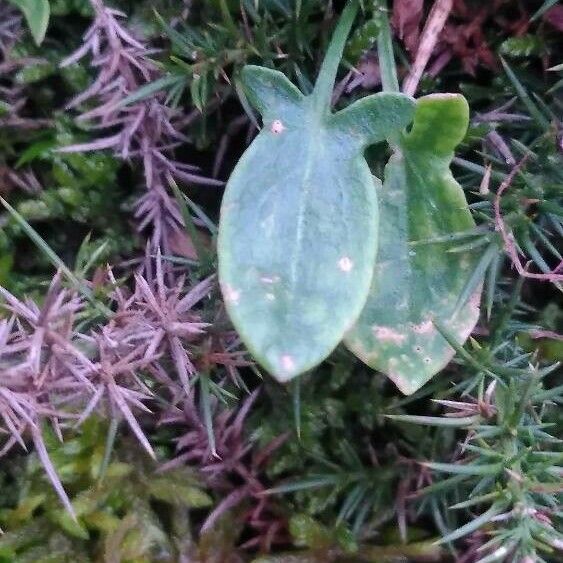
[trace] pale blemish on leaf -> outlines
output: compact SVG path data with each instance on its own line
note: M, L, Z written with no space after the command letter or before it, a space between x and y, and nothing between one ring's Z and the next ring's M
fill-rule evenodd
M431 319L427 319L429 320L423 321L424 322L418 324L414 324L414 323L410 325L413 332L417 334L427 334L433 331L434 327L433 323Z
M274 284L279 282L280 280L279 276L262 276L260 279L260 281L266 284Z
M406 339L406 335L400 333L389 327L375 325L372 328L375 338L381 342L389 342L395 344L400 344Z
M275 134L280 134L285 130L285 126L281 120L275 120L271 125L270 131Z
M283 370L287 372L289 372L293 371L295 367L295 363L293 357L290 355L283 355L281 358L281 365Z
M223 294L226 302L235 305L239 302L240 296L240 292L231 287L231 286L227 284L223 286Z
M352 270L353 266L353 261L347 256L343 256L338 262L338 266L341 271L345 272L349 272Z
M482 286L481 286L477 289L478 290L474 292L469 301L469 305L474 309L479 310L480 308L481 295L482 291Z
M265 295L266 299L270 301L274 301L275 299L275 295L272 293L266 293Z

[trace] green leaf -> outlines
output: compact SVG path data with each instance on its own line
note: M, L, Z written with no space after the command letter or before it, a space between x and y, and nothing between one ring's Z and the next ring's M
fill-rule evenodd
M241 82L248 100L262 115L264 127L237 165L228 183L222 205L218 241L219 277L228 312L243 341L257 360L280 381L285 382L315 366L330 354L357 318L368 294L376 256L378 216L375 184L362 152L370 144L382 141L408 124L414 112L414 100L400 94L379 94L368 96L334 115L330 110L330 99L345 40L357 8L357 2L349 2L342 15L312 94L306 97L280 72L253 66L246 66L241 73Z
M448 244L416 244L420 241L439 239L475 228L463 192L449 170L455 147L463 138L467 129L469 114L467 103L460 94L435 94L418 99L412 131L403 134L385 171L385 182L380 194L381 215L380 234L381 247L370 294L359 320L345 338L346 345L365 363L389 376L404 394L412 394L448 363L454 354L454 350L435 327L433 319L440 319L462 344L471 333L479 314L480 286L454 316L453 314L468 278L475 267L475 257L468 252L447 252Z
M88 530L80 523L75 519L64 509L60 509L54 511L50 514L51 518L57 522L65 532L74 537L79 539L86 540L89 538Z
M194 485L193 480L193 476L188 475L187 471L179 470L175 472L170 472L166 475L162 477L156 477L149 480L147 485L149 494L156 499L175 505L184 505L193 508L204 508L210 506L212 502L211 498L200 488Z
M393 47L392 35L389 21L386 9L381 9L378 16L381 27L380 33L377 38L377 46L379 63L381 74L382 83L384 91L395 92L399 92L399 85Z
M479 516L470 520L471 521L441 538L437 543L442 544L454 541L478 529L488 523L491 519L499 514L504 510L506 505L501 503L495 503L485 512Z
M476 415L465 417L437 417L417 415L386 415L386 417L399 422L403 422L412 423L420 425L424 425L448 427L461 427L465 428L470 427L480 420L480 416Z
M56 71L56 66L50 62L44 61L38 61L38 62L24 66L16 73L15 78L16 83L25 85L41 81L50 76Z
M13 112L13 106L10 104L4 101L0 100L0 116L3 116L9 114L12 110Z
M200 396L201 408L206 429L210 449L213 456L217 456L215 435L213 425L213 421L211 401L210 381L208 374L202 373L199 378L201 395ZM189 388L185 389L188 394Z
M527 34L527 35L516 37L511 37L503 41L500 47L500 53L513 57L528 57L532 55L539 55L546 50L546 45L538 35Z
M459 475L484 476L496 475L503 470L503 463L489 464L455 464L432 462L425 462L424 466L434 470Z
M307 515L298 514L291 517L289 525L290 532L294 541L297 546L303 546L310 547L314 549L325 549L330 546L333 540L332 535L329 530Z
M550 124L546 117L542 113L538 107L533 101L522 84L518 79L515 73L501 56L500 59L505 71L517 94L526 107L530 115L542 129L546 130L549 128Z
M133 104L146 99L163 90L171 88L185 81L185 77L177 75L167 75L142 86L121 100L117 105L117 107L122 107Z
M186 201L184 198L182 193L173 178L170 178L169 183L175 197L184 222L187 235L193 244L196 252L197 259L202 267L204 269L209 268L213 260L212 254L208 252L203 243L202 240L193 220Z
M50 10L49 0L8 0L14 5L20 9L24 15L28 25L36 44L40 46L45 36L49 22Z
M335 486L341 481L341 477L338 475L321 475L314 477L308 478L280 485L267 490L264 494L284 494L303 490L314 489L329 486Z
M557 4L559 0L545 0L542 5L532 16L529 21L532 22L537 20L552 7L556 5Z

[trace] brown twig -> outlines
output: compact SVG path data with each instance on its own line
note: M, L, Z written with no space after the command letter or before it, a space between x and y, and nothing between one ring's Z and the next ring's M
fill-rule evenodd
M563 281L563 274L556 273L563 268L563 260L552 272L539 274L528 272L526 268L521 262L515 242L513 233L508 230L501 213L500 204L503 193L509 188L513 181L528 159L528 155L525 155L520 161L511 171L501 184L496 194L493 205L494 209L496 229L501 234L503 241L505 250L510 258L519 275L523 277L537 280L554 282Z
M444 26L452 8L453 0L436 0L427 19L421 38L414 63L411 68L403 84L403 93L413 96L416 91L420 80L438 40L438 38Z

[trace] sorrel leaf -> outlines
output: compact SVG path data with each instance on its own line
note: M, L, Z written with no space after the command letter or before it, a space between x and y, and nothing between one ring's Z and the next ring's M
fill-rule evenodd
M450 253L447 243L426 242L437 237L471 229L474 225L463 191L450 172L453 151L467 131L469 113L467 103L461 95L435 94L418 99L412 131L402 135L392 157L386 167L384 184L381 190L380 249L369 298L357 323L345 338L346 345L365 363L389 376L404 394L412 394L449 362L455 352L432 323L436 317L462 342L466 340L478 320L480 290L453 315L465 284L475 265L474 259L466 252Z
M401 94L380 94L369 96L333 115L330 110L332 91L344 45L357 9L356 1L347 4L336 30L312 94L306 97L280 72L253 66L243 68L241 79L247 98L262 115L263 129L239 161L228 183L222 205L218 239L219 277L228 312L241 337L258 362L280 381L287 381L321 362L336 346L358 317L368 294L376 256L378 217L375 184L363 155L364 149L405 127L412 120L415 101Z
M50 7L49 0L8 0L20 9L24 16L36 44L40 45L44 38L48 26L50 15Z

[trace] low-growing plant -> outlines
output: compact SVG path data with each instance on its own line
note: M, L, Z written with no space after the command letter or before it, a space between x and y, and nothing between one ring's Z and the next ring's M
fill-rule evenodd
M412 117L414 102L402 94L377 94L363 99L333 115L330 111L333 85L345 42L357 8L356 2L347 5L336 30L312 94L304 96L281 73L263 68L245 67L242 72L242 82L250 101L262 114L264 126L233 172L223 198L218 245L220 282L231 319L250 351L279 381L287 381L320 363L336 346L358 316L365 302L374 267L379 223L375 185L362 154L368 145L382 141L409 123Z
M44 437L49 455L69 494L76 516L73 520L46 483L40 460L35 453L25 458L15 457L4 475L4 487L17 485L18 494L3 501L0 516L4 533L0 539L0 561L70 562L99 560L110 561L177 561L179 557L189 553L191 545L188 513L211 506L212 500L201 486L195 474L185 467L158 474L158 467L135 445L127 440L119 440L116 446L118 452L108 464L106 448L107 422L97 417L91 417L76 434L61 443L52 432L44 428ZM171 540L176 535L178 542Z
M462 96L445 94L423 97L416 102L399 92L386 21L380 34L380 62L385 92L364 98L333 115L330 110L334 80L357 5L349 1L339 23L312 93L305 97L279 72L247 66L241 73L243 87L252 104L262 113L264 127L234 170L223 200L219 233L219 276L227 309L241 337L255 358L282 383L318 365L343 340L365 363L386 373L405 394L414 392L447 363L455 352L434 325L434 318L444 318L448 329L463 343L474 328L479 314L480 290L474 292L469 303L464 287L474 264L463 248L449 249L433 246L435 240L475 226L463 193L448 169L456 146L464 137L468 123L468 107ZM362 157L367 146L388 139L395 152L385 171L385 184L377 186ZM410 133L400 133L414 118ZM377 197L382 207L382 219L377 210Z
M393 1L389 12L382 0L335 2L315 0L213 0L134 2L127 0L57 0L0 2L0 191L2 206L0 246L0 384L1 446L0 561L186 561L204 563L350 561L558 562L561 550L561 383L562 183L560 46L561 8L553 2ZM30 10L50 6L50 23L40 47L28 28ZM289 386L263 376L228 320L227 311L256 360ZM217 229L221 182L234 166ZM218 263L225 304L214 279Z

